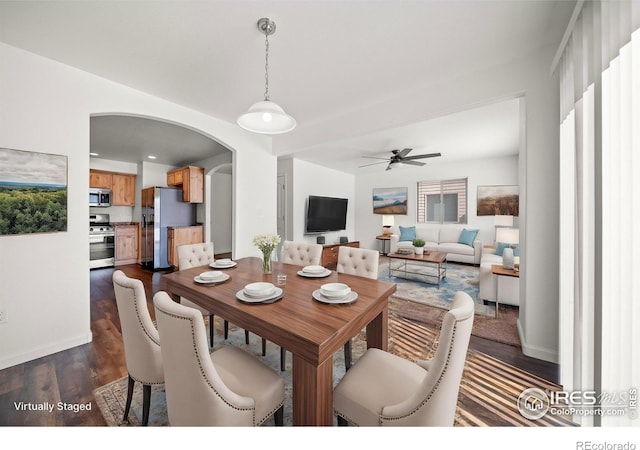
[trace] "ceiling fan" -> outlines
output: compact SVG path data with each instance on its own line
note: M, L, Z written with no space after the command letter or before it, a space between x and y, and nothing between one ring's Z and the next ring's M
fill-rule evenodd
M365 167L373 165L386 163L388 164L386 170L392 169L394 165L404 164L420 166L426 165L424 162L416 161L416 160L425 158L440 157L442 153L434 153L410 156L406 156L414 149L410 148L406 148L402 150L392 150L392 156L386 158L363 156L364 158L377 159L381 159L384 161L363 165L358 167Z

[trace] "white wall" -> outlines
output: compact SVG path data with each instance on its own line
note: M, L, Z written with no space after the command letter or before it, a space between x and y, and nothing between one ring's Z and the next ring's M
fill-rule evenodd
M288 193L292 201L286 210L292 224L290 234L292 240L315 243L317 235L305 235L306 203L309 195L348 198L346 230L341 231L322 233L327 244L339 242L340 236L346 236L351 240L356 240L355 225L355 176L294 158L283 162L279 167L279 172L287 175Z
M63 233L41 234L0 237L0 305L8 311L9 322L0 325L0 369L91 341L90 318L88 219L89 153L90 115L95 114L120 113L160 119L192 128L216 140L234 151L234 257L259 254L250 241L255 233L276 232L276 158L271 155L271 138L246 133L234 124L228 123L7 45L0 43L0 132L3 147L65 155L68 159L68 231ZM39 275L35 284L31 275L36 268ZM261 193L261 202L255 203L255 193Z
M399 225L406 226L415 225L417 220L417 182L422 181L432 181L467 178L468 211L467 209L468 224L455 226L478 229L481 242L489 244L493 242L494 232L494 216L477 216L477 185L518 185L518 156L509 157L491 158L417 167L406 167L395 170L381 172L375 172L359 175L356 179L356 235L362 246L377 250L381 248L374 237L382 233L382 216L373 213L372 188L408 187L408 215L395 215L393 231L397 232ZM421 226L432 226L426 224Z

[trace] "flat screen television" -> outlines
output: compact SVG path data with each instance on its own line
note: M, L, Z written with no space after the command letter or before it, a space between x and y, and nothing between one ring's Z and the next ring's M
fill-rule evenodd
M348 199L344 198L340 198L316 196L309 196L308 199L306 215L306 233L311 234L332 231L337 231L346 229L347 208Z

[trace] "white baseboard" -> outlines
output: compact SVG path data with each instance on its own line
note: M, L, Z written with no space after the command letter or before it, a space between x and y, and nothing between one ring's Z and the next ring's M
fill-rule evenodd
M527 356L558 364L559 362L559 355L557 351L550 349L542 347L532 345L527 343L522 329L520 319L517 319L517 329L519 337L521 344L522 352Z
M0 370L56 353L65 350L88 343L92 342L92 333L90 331L84 335L71 338L55 343L49 343L48 345L32 349L26 352L7 356L0 359Z

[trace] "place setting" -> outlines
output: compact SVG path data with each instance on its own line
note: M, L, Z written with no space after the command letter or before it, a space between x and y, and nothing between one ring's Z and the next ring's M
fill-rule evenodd
M283 297L283 289L276 286L268 282L254 282L247 285L236 293L236 297L240 302L255 304L268 304L273 303L279 300Z
M318 290L313 291L312 295L314 299L320 302L330 304L346 304L355 302L358 297L357 292L353 291L349 286L343 283L328 283L322 285Z
M208 271L200 274L194 277L194 281L199 284L213 285L221 283L227 281L230 277L229 275L223 272L219 271Z
M296 273L300 276L311 278L321 278L329 276L332 272L332 271L320 265L311 265L303 267L304 268Z
M209 265L211 268L222 269L226 269L235 267L238 263L227 258L222 258L224 259L218 259L210 263Z

